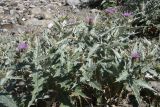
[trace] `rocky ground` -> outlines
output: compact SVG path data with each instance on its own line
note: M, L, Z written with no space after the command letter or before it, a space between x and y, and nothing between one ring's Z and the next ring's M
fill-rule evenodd
M3 35L19 35L26 34L37 31L39 32L41 30L37 30L37 28L39 29L47 27L49 27L52 25L53 21L59 18L65 17L67 16L70 20L71 21L75 21L81 19L83 20L85 17L95 12L93 8L93 10L86 8L80 9L82 10L77 9L76 4L76 3L69 2L72 0L68 0L68 2L64 0L0 0L0 34Z

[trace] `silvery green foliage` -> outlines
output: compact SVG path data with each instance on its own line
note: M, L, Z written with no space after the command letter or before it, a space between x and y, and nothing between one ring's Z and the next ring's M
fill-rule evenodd
M132 26L139 26L139 28L138 28L133 32L137 33L136 36L140 37L153 38L157 38L159 37L160 29L159 25L160 23L159 16L160 18L160 13L159 9L160 5L159 4L159 0L145 0L141 3L141 7L140 10L142 11L139 11L139 10L135 12L135 14L134 18L132 22Z
M1 86L5 84L7 80L12 79L10 78L15 78L13 77L12 76L12 75L14 71L11 69L13 69L13 65L12 62L14 59L14 53L12 53L16 50L13 48L15 45L15 41L12 41L12 43L8 43L10 42L12 38L6 37L1 36L0 39L0 43L3 43L1 44L0 45L0 61L1 59L0 64L0 75L4 75L6 77L4 78L0 78L0 84Z
M131 40L129 39L130 35L135 35L135 29L140 28L136 26L134 28L131 24L132 18L124 17L118 13L111 16L108 14L107 18L105 13L100 16L101 19L96 19L93 25L83 22L77 23L74 25L69 25L65 26L62 22L66 19L59 21L55 21L53 28L48 31L47 28L41 36L24 36L10 40L11 41L22 41L24 40L28 42L29 46L26 52L20 52L17 56L15 49L16 46L12 46L12 42L8 42L9 46L8 44L4 49L5 42L1 42L0 52L1 52L0 58L6 58L10 61L8 63L6 62L9 66L5 67L1 63L2 68L6 68L6 74L12 70L12 77L19 76L26 81L25 87L31 86L33 90L26 90L22 95L28 96L24 105L30 107L37 99L42 98L46 94L45 90L53 89L58 95L55 94L53 97L58 100L61 106L74 106L79 105L83 106L85 100L87 105L92 106L92 102L89 101L94 97L97 101L97 104L101 104L107 105L115 101L110 99L114 99L116 95L120 100L121 96L117 96L122 92L127 90L133 92L139 104L141 101L140 91L144 88L150 90L155 94L157 93L148 83L145 76L149 73L152 77L152 79L160 79L158 66L160 65L159 58L160 42L155 39L151 40L144 38L134 38ZM140 57L133 59L131 55L132 51L136 51L140 53ZM6 80L3 84L7 85L18 81L20 80L14 79L11 81ZM8 90L3 85L3 90ZM13 51L10 50L10 46L12 47ZM6 79L6 77L2 77L0 78ZM5 102L9 102L7 98ZM17 103L18 106L22 104ZM25 75L26 72L29 75ZM12 87L16 89L16 86ZM20 99L22 98L20 95ZM19 95L20 93L16 94Z
M100 73L102 81L106 79L103 77L104 73L108 72L107 73L115 78L117 82L126 83L127 83L133 92L139 104L141 101L140 92L142 88L145 88L151 90L156 93L156 92L153 88L149 86L145 80L144 76L146 73L150 73L152 75L159 78L154 67L156 65L154 65L147 61L153 58L155 63L157 59L158 61L158 56L156 56L158 53L157 49L159 49L159 43L154 44L150 41L146 39L141 39L132 41L132 42L128 39L124 40L120 38L125 32L126 26L122 26L114 27L111 29L101 34L96 35L91 31L97 28L96 27L89 31L85 24L80 24L74 28L74 37L69 37L72 35L70 35L67 40L67 35L63 40L59 46L61 56L63 56L62 60L61 60L63 65L66 59L68 68L66 71L71 72L74 66L74 62L75 60L76 62L75 64L80 63L80 68L76 70L79 71L78 75L82 75L83 76L79 78L82 83L89 83L90 86L98 90L102 90L100 84L98 86L98 82L94 81L94 84L96 83L96 85L92 85L91 86L93 79L98 79L93 77L94 73L96 70ZM139 62L136 61L134 62L130 55L133 50L137 50L141 53L141 57ZM77 59L73 60L71 60L74 54L78 54L78 55ZM62 87L69 88L66 82L65 84L61 84ZM121 33L117 32L122 28L124 29L123 33ZM67 53L67 57L66 58L64 54L62 55L63 50ZM77 61L80 57L82 61ZM147 65L150 69L145 69L146 67ZM111 79L110 82L114 82ZM131 51L126 51L129 49ZM77 82L75 86L78 85ZM71 55L72 57L68 57ZM69 58L69 62L67 61ZM65 51L68 50L69 48L69 51ZM113 24L115 24L114 21ZM127 44L130 43L129 45Z
M1 104L5 107L18 107L15 101L12 101L14 100L10 97L12 96L6 95L0 95L0 104Z
M32 97L28 104L28 107L30 107L37 98L42 90L43 90L43 87L46 82L47 77L44 77L43 74L43 70L45 70L41 68L41 65L39 61L39 57L41 56L42 49L41 51L41 46L39 37L36 37L34 43L35 41L35 50L33 52L33 61L35 66L34 71L32 74L32 83L33 81L32 87L33 85Z
M143 5L145 5L144 8L146 14L150 14L151 13L153 15L157 15L155 14L159 15L156 13L159 13L159 8L160 6L159 5L160 1L158 0L149 0L145 2L147 3Z
M145 20L148 21L148 24L152 24L152 23L156 25L159 24L160 24L159 18L160 16L160 9L159 11L160 5L159 6L160 2L159 0L150 0L146 1L143 5L142 8L143 12L142 10L144 16L142 17L145 17Z
M41 74L39 73L34 73L33 75L32 73L33 81L32 79L33 83L33 88L34 88L32 92L32 97L30 101L29 102L28 107L30 107L36 99L39 94L43 89L43 84L45 83L46 79L46 78L41 77Z

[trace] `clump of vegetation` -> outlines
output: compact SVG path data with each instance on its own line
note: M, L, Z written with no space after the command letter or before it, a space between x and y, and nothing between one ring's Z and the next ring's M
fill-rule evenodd
M160 105L158 101L159 99L159 95L158 90L153 89L148 82L152 79L153 80L158 81L160 78L159 74L160 70L160 62L159 21L159 0L148 0L143 8L143 12L139 10L135 11L120 11L118 7L108 7L101 13L94 17L88 17L83 21L72 24L68 23L64 23L68 19L59 20L55 21L53 27L50 29L46 29L41 36L33 35L26 35L19 37L9 38L11 37L1 38L0 45L0 74L0 104L7 107L32 107L36 106L39 107L43 105L43 107L56 106L65 107L63 106L73 107L96 106L103 106L107 105L111 106L115 105L116 106L120 105L125 106L124 100L128 100L131 105L137 106L143 104L156 107ZM156 31L149 27L153 25ZM154 19L150 17L154 14ZM152 78L147 78L148 74Z

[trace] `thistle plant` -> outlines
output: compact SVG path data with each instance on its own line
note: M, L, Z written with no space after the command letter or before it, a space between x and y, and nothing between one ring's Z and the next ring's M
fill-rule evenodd
M131 102L138 105L145 101L144 98L149 95L142 96L141 94L143 90L148 90L155 96L158 98L158 91L150 86L149 81L145 76L149 74L153 77L150 79L158 81L160 79L159 72L159 57L160 43L156 38L149 39L145 37L137 37L137 29L144 28L144 26L133 26L136 16L134 12L132 14L129 12L125 13L108 7L102 14L97 15L96 18L89 17L83 21L70 25L65 25L64 22L68 19L56 20L52 27L44 30L43 34L40 36L35 35L30 37L26 35L12 39L8 39L2 38L0 44L0 59L2 60L0 63L0 70L4 72L0 74L1 91L0 100L0 104L7 106L11 105L14 107L30 107L38 104L40 99L44 101L46 106L56 105L61 107L66 106L72 107L95 106L103 106L110 105L108 106L118 105L132 95L135 97L135 102ZM145 104L147 105L153 105L154 100ZM50 99L51 103L52 104L48 105L45 101ZM48 94L51 90L54 94Z

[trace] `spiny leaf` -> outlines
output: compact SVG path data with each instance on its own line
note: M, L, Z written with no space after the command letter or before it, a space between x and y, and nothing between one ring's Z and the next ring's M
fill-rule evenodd
M100 84L96 81L92 81L94 82L90 81L89 84L92 88L99 90L102 90L101 84Z
M11 70L7 72L5 77L0 80L0 85L4 85L9 78L6 77L12 77L12 75L14 72L15 71Z
M66 80L57 84L60 84L61 87L66 89L70 89L70 84L69 86L70 80Z
M132 83L134 84L131 84L131 88L135 96L138 103L139 105L141 101L140 92L139 94L140 90L139 88L136 84Z
M84 98L88 98L82 91L80 88L76 88L74 92L71 93L73 94L69 95L73 97L74 96L79 97L80 96Z
M37 61L38 59L39 54L40 56L40 42L39 37L36 37L35 44L37 45L35 47L33 61L34 61L36 66L37 66L39 62Z
M156 77L159 75L155 70L151 69L149 69L148 72L152 75Z
M154 56L158 51L159 46L156 46L150 53L150 55Z
M80 78L80 80L81 82L90 81L91 75L92 77L92 72L88 73L85 69L81 67L80 69L82 72L83 77Z
M0 104L1 104L7 107L18 107L15 101L8 95L0 95Z
M39 56L36 60L32 61L35 63L46 60L46 59L51 58L56 54L54 53L51 54Z
M136 42L134 46L132 51L135 52L139 51L138 50L138 42Z
M33 79L33 84L34 82L33 87L34 88L32 92L32 97L28 105L28 107L30 107L32 105L36 98L43 89L43 85L45 82L46 77L45 79L45 77L41 77L41 75L40 74L36 72L37 73L35 73L32 75Z
M117 58L120 59L122 59L122 57L116 50L112 49L112 50Z
M120 74L118 78L116 78L116 82L120 82L121 81L126 80L129 75L127 70L124 71Z
M60 24L54 21L54 22L56 26L61 33L62 30Z
M64 105L62 102L60 105L60 107L71 107L67 105Z
M113 70L112 72L111 70L106 68L106 63L101 62L100 64L102 67L101 72L104 72L105 71L111 74L113 74Z
M95 45L91 48L90 49L88 56L89 57L93 55L98 49L100 46L100 44L93 44Z
M149 85L146 81L142 80L138 79L140 80L134 80L137 85L141 87L146 88L155 92L155 90L150 86Z

